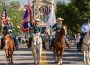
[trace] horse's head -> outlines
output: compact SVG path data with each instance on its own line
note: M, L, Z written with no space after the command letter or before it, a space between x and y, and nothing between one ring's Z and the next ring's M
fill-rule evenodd
M11 35L10 34L6 34L8 35L5 35L4 39L7 40L12 39Z
M65 31L63 27L60 29L60 35L65 35Z
M90 45L90 31L88 31L85 35L83 39L83 42L88 45Z

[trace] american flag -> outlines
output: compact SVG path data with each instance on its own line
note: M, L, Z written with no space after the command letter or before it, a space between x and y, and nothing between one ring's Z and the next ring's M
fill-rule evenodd
M4 3L2 15L2 24L3 26L7 24L8 23L7 18L8 17L7 14L5 3Z
M22 20L21 27L23 32L28 32L29 30L32 26L32 14L30 5L30 1L28 0L28 6L23 17L23 22Z

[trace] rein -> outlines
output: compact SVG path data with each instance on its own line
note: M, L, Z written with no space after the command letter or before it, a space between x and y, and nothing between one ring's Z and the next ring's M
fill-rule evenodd
M90 45L90 44L83 43L88 46Z

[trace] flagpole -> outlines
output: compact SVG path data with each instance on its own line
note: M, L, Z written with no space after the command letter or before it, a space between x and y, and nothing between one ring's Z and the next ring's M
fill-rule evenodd
M50 43L51 45L52 33L52 25L51 27L52 23L51 22L50 29L50 36L51 40L50 38ZM53 8L54 10L53 6L54 0L52 0L51 12L52 10Z
M29 37L30 25L30 18L29 13L30 1L28 0L28 35ZM29 41L29 39L27 40ZM29 44L29 42L27 43Z
M51 37L52 39L52 26L50 26L50 31ZM53 6L54 0L52 0L52 7L50 8L54 9Z

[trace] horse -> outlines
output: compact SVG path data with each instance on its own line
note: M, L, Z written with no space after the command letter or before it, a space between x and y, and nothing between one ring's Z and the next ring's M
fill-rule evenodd
M45 49L46 49L46 45L49 41L48 40L48 36L44 34L41 35L42 41L42 48ZM29 40L26 40L27 46L29 49L32 45L32 37L30 37Z
M39 36L41 35L35 34L32 39L32 45L31 43L32 51L33 55L35 64L38 65L36 64L41 63L41 59L42 47L42 38Z
M81 47L81 51L82 50L84 54L84 58L83 62L87 64L88 65L90 64L90 29L85 35L82 41Z
M55 39L52 47L53 47L54 55L55 62L57 62L57 65L62 65L62 59L64 50L67 45L66 46L65 40L65 36L64 38L65 34L65 31L63 27L60 29L60 31Z
M8 63L12 64L13 62L13 58L12 58L14 50L15 44L14 46L14 41L10 34L8 34L4 36L4 41L5 45L4 48L6 55L6 59L8 65Z

